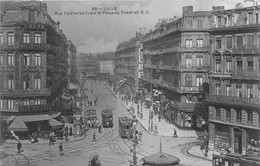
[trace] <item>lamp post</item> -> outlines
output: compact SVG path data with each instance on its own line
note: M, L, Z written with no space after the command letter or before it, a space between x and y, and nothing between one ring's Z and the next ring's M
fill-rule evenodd
M148 127L148 131L150 131L148 132L153 131L153 126L152 128L153 124L153 113L152 115L153 111L153 97L152 82L152 74L151 76L151 90L150 88L151 92L151 104L149 114Z

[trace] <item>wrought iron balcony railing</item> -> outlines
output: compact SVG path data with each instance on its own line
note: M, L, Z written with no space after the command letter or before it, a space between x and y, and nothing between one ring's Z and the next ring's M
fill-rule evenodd
M229 104L242 105L246 105L244 104L251 106L255 106L260 107L260 99L256 98L248 98L242 97L230 96L214 95L209 95L206 100L208 101L215 102L225 103Z

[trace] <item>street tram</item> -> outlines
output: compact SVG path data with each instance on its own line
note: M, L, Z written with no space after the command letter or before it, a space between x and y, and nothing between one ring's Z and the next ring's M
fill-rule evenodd
M111 127L113 127L113 114L112 110L106 109L107 110L102 110L102 124L104 128Z
M260 156L258 155L249 155L235 154L231 154L217 155L213 154L212 166L260 166Z
M123 138L132 138L133 136L133 120L131 118L127 117L119 117L118 122L119 120L119 135Z

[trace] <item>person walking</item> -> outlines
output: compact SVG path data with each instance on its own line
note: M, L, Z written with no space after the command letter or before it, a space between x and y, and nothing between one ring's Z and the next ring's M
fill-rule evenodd
M139 132L139 140L141 141L142 136L142 132L140 130Z
M21 151L22 144L21 144L20 140L18 140L17 147L17 152L20 153Z
M59 146L60 156L64 155L63 154L63 147L61 142Z
M177 132L174 128L174 133L173 137L178 137L177 134Z
M94 133L93 136L92 142L94 141L98 141L96 139L96 133Z
M98 126L99 132L100 133L101 133L101 129L102 129L101 125Z

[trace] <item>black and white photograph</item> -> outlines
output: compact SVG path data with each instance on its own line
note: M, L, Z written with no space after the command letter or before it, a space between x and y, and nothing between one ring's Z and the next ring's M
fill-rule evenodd
M0 0L0 166L260 166L260 0L54 0Z

